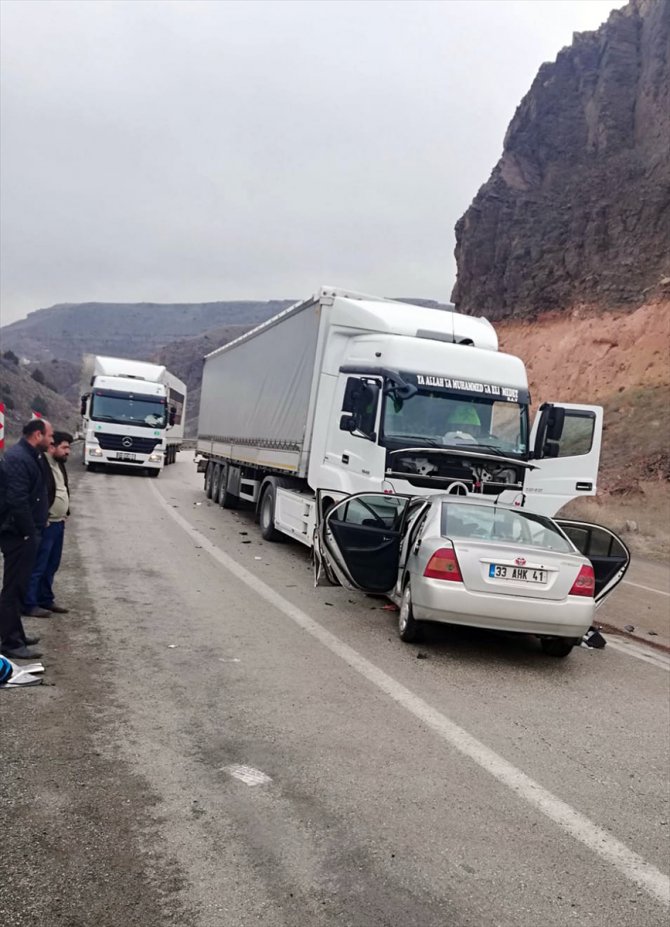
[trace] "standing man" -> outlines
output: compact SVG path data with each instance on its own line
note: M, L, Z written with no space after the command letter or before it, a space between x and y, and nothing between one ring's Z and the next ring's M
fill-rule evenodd
M13 659L36 659L42 655L39 651L31 650L28 645L37 643L39 638L27 638L21 620L22 607L34 565L41 534L47 522L49 507L43 459L43 453L52 445L53 431L51 424L43 419L34 419L24 426L22 439L7 452L1 465L2 495L4 499L0 514L0 547L4 560L3 583L0 595L0 652Z
M73 437L68 432L55 431L53 437L53 442L46 454L46 477L49 505L48 523L42 534L24 605L24 616L45 617L51 612L58 613L67 613L68 609L55 603L53 589L53 581L60 564L63 548L65 523L70 511L69 483L65 464L68 458Z

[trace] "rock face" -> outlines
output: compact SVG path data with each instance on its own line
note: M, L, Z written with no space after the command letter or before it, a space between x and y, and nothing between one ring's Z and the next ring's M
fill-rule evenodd
M543 65L507 130L502 158L456 227L457 282L452 297L458 310L498 318L587 303L612 307L640 304L644 292L670 273L670 0L632 0L623 10L615 11L598 31L575 35L572 46L561 51L554 63Z

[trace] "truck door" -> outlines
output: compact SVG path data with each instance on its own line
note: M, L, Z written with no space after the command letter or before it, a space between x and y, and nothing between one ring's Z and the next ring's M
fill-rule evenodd
M524 482L524 491L527 495L526 508L536 513L552 516L563 506L576 497L595 495L600 454L603 420L603 407L568 404L554 404L548 403L541 406L534 420L530 440L531 458L535 468L526 472Z
M410 497L378 493L365 493L350 496L331 507L318 526L316 534L316 559L325 566L326 575L346 587L372 593L390 593L396 585L400 558L400 552L406 526L406 516Z
M622 580L630 564L630 554L624 542L610 530L602 526L585 522L565 519L554 519L582 554L589 558L594 568L595 580L595 598L596 606L600 606L604 600Z

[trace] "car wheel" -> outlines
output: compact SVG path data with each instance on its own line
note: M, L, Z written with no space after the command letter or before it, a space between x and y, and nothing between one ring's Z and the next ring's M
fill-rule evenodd
M214 468L214 464L210 461L205 472L204 489L207 498L212 498Z
M408 582L404 590L401 602L398 619L398 632L401 640L408 643L416 642L420 637L421 630L420 624L414 619L410 585Z
M270 484L266 487L261 500L259 511L259 518L261 534L265 540L274 542L282 539L282 534L275 528L275 491L274 486Z
M541 638L540 642L542 650L545 654L557 658L564 658L568 656L572 650L575 644L574 639L553 637L555 638Z

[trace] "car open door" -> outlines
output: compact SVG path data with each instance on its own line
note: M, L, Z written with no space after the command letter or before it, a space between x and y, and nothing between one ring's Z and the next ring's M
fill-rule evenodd
M554 519L575 545L592 563L595 575L595 596L596 606L600 606L604 600L624 577L630 562L630 554L624 542L615 534L603 526L580 521L564 519Z
M371 593L390 593L396 585L401 547L410 496L379 493L362 493L350 496L332 506L318 524L315 541L316 558L323 566L328 577L335 577L341 585Z
M555 404L548 403L541 406L535 418L530 439L530 448L534 469L525 471L524 480L524 491L527 495L526 508L538 514L553 516L560 508L576 497L595 495L600 454L603 422L603 407L577 405L565 403Z

